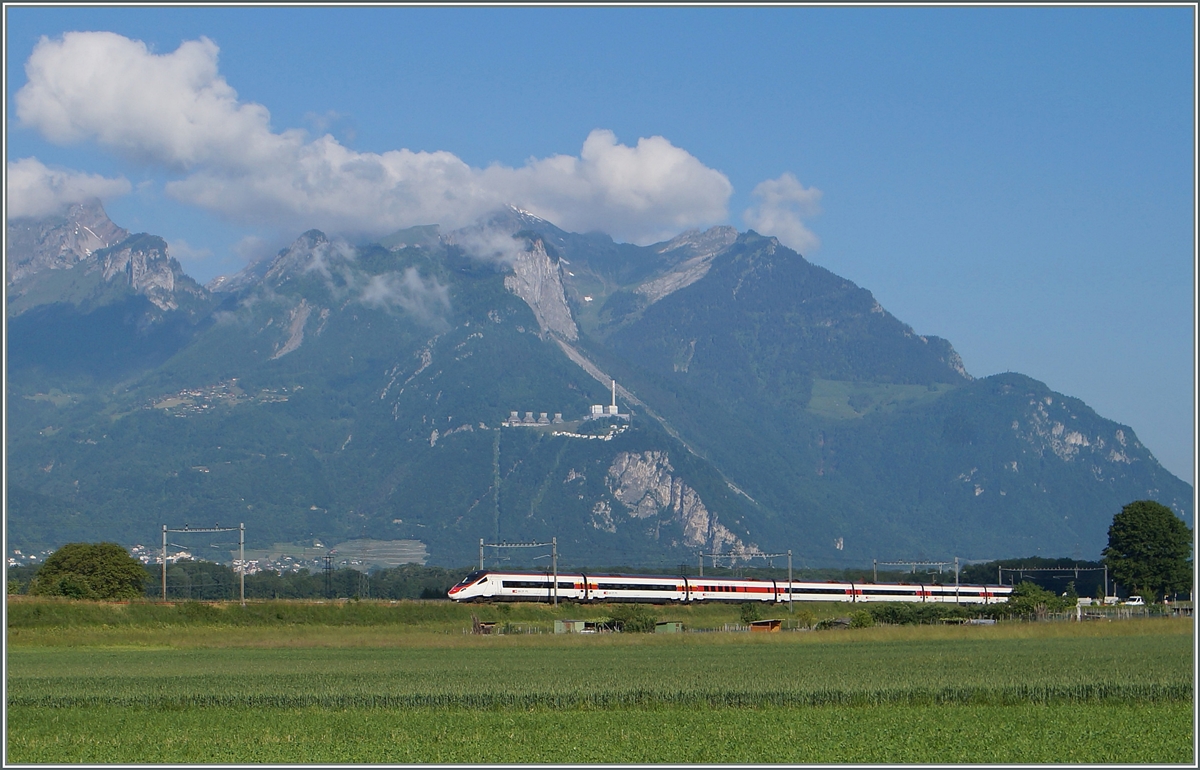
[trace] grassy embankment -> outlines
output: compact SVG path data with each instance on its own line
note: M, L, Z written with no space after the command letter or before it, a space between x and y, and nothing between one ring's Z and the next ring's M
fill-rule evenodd
M309 605L267 603L247 608L109 606L22 602L9 604L9 762L679 762L1190 762L1192 758L1192 625L1184 621L1158 620L1071 624L1001 624L990 627L879 628L805 633L476 637L463 634L472 614L534 625L552 621L555 611L545 606L458 607L444 603ZM736 618L736 607L673 608L671 618L717 627ZM559 608L558 617L603 616L603 607Z

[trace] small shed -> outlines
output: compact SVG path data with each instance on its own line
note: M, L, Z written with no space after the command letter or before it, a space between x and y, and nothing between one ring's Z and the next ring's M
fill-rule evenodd
M581 633L585 631L587 625L586 621L580 620L555 620L554 629L554 634L577 633Z
M681 633L683 630L683 623L680 621L661 621L656 623L655 629L655 633Z
M780 632L782 627L782 619L765 619L753 621L749 624L751 632L764 632L771 633Z

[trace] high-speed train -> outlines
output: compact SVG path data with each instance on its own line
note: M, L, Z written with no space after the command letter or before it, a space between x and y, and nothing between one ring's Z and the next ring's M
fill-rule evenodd
M932 602L973 604L1005 602L1012 590L1012 586L990 585L938 585L891 583L819 582L776 580L736 578L591 574L558 574L556 589L554 578L548 574L478 570L471 573L448 591L449 598L458 601L513 601L544 602L556 599L583 602L633 602L646 603L711 602L781 602L830 601L853 602Z

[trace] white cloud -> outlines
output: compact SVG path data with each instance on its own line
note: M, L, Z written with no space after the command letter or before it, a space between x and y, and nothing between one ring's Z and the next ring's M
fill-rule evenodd
M422 323L438 327L446 327L445 316L450 308L449 289L432 276L429 280L422 279L415 267L408 267L402 276L396 273L390 273L372 276L361 292L360 300L364 305L386 308L396 304Z
M531 162L519 169L494 166L483 172L485 182L517 199L522 207L569 230L582 231L597 229L614 236L627 235L636 242L648 242L674 236L688 227L715 222L724 217L732 186L726 177L660 136L639 139L635 147L621 145L612 131L595 129L586 138L579 157L561 155Z
M253 233L242 237L231 247L231 251L244 263L251 263L267 257L273 257L277 251L263 238Z
M25 66L28 82L15 96L18 117L23 124L37 128L48 140L65 144L91 139L123 156L144 162L185 169L208 163L243 165L268 158L287 144L302 140L296 133L271 134L267 109L259 104L239 104L236 93L217 72L217 45L206 38L182 43L173 54L155 55L143 43L109 32L67 32L60 40L40 39Z
M168 250L171 256L182 263L193 263L207 260L212 257L212 252L210 249L193 247L185 239L174 239L168 241Z
M503 228L486 226L468 228L456 235L456 243L470 256L479 260L499 263L510 266L518 260L526 245L523 239L516 239L511 232Z
M595 130L586 139L578 157L562 155L530 160L522 167L473 168L449 152L414 152L404 149L367 154L349 149L328 134L315 139L299 129L273 133L265 106L239 102L236 92L217 71L218 46L206 38L186 42L170 54L154 54L142 43L109 32L72 32L57 40L41 39L26 65L28 82L16 95L17 116L52 141L64 143L89 139L126 158L171 169L185 175L167 184L167 194L245 224L270 223L286 231L314 227L333 232L376 234L434 221L448 228L460 227L509 202L571 230L602 230L619 239L646 243L724 219L732 187L726 177L660 136L639 139L635 146L621 145L611 131Z
M807 253L819 247L819 238L803 224L803 219L813 217L820 213L819 201L822 195L821 191L815 188L805 188L792 173L785 173L776 179L762 182L751 192L758 202L742 214L747 225L761 234L777 237L781 243L801 253Z
M11 218L47 216L56 212L65 205L95 198L105 200L128 194L131 189L130 181L122 177L116 179L76 171L49 168L34 157L6 162L7 217Z

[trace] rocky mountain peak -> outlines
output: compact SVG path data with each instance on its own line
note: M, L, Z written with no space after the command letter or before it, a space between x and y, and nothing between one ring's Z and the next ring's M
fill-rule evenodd
M8 221L6 232L6 281L9 286L30 276L49 270L57 270L70 268L92 256L95 252L118 243L129 237L129 232L113 223L108 217L100 200L93 199L69 205L58 214L42 218L21 218Z
M134 291L145 296L161 310L175 310L179 308L179 291L200 297L206 294L205 290L184 274L181 265L169 255L167 243L161 237L145 234L137 234L96 253L105 281L123 280Z
M675 252L684 252L677 255L676 259L685 259L705 255L711 255L727 247L736 241L739 235L735 227L728 226L715 226L703 232L697 229L688 230L656 248L657 253L666 255Z
M707 274L715 257L738 240L739 234L735 228L728 226L717 226L703 232L694 229L685 232L657 248L657 253L665 256L671 266L667 271L656 276L638 286L635 291L646 299L647 303L651 304L674 292L691 285Z
M231 293L239 291L264 281L278 283L287 277L315 270L328 275L330 260L343 260L353 258L353 251L347 244L332 241L321 230L311 229L300 235L288 246L273 256L258 259L231 276L222 275L211 280L205 287L212 292Z
M288 274L306 271L328 249L330 242L325 233L314 229L305 232L287 247L279 252L271 262L264 275L267 280L277 280Z

